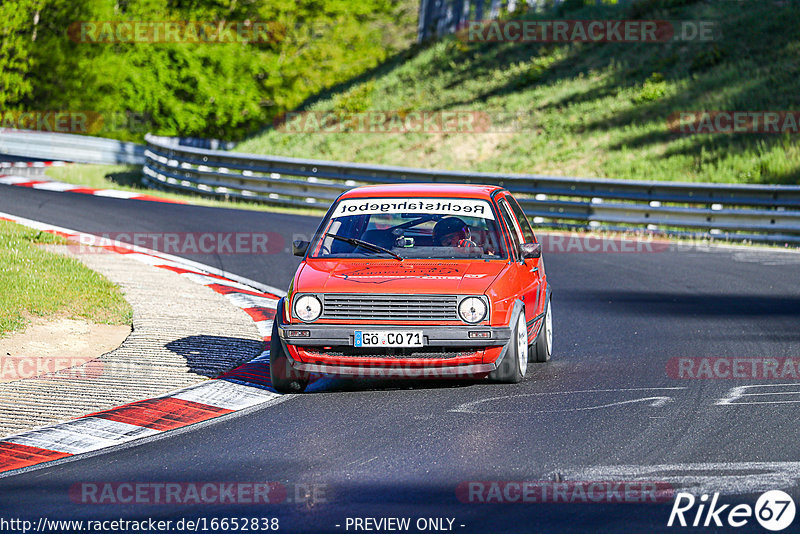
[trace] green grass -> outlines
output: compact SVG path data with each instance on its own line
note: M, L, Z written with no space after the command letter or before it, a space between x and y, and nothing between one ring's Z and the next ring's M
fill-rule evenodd
M300 109L318 111L456 110L501 111L518 115L509 132L458 134L286 133L270 128L237 146L238 151L289 156L472 171L530 173L630 179L709 182L798 184L800 180L800 135L707 134L679 136L668 129L668 118L673 112L695 110L800 110L800 5L796 2L709 2L697 0L648 0L626 8L595 6L567 12L542 14L542 18L588 19L715 20L720 37L713 42L561 44L505 43L466 43L452 36L426 47L415 48L370 72L307 101Z
M72 318L83 318L98 324L132 324L132 310L117 287L101 275L89 269L77 260L40 249L37 244L60 244L65 242L62 238L5 221L0 221L0 337L24 327L31 316L48 316L57 315Z
M99 189L111 189L135 192L165 199L177 200L196 205L213 207L289 213L304 215L324 215L324 211L313 209L305 209L275 206L253 202L207 198L188 193L162 191L149 188L142 182L143 176L140 166L80 164L70 164L62 167L50 167L47 171L47 176L57 181Z

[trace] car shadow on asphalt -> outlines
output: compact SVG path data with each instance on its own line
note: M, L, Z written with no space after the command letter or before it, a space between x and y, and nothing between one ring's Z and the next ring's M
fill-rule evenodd
M191 372L214 379L221 374L258 357L266 349L263 341L233 337L206 335L192 335L167 343L166 348L184 358Z
M168 349L184 358L191 372L211 378L222 378L246 385L272 390L269 378L269 353L265 351L268 347L261 341L233 337L201 335L183 337L165 345ZM388 370L386 377L358 377L350 378L326 375L312 375L313 378L305 393L375 392L384 391L451 389L494 384L486 378L397 378L398 370ZM528 379L535 375L539 378L543 378L542 372L547 371L548 366L530 368ZM236 368L233 374L228 372Z
M324 377L306 390L310 393L358 392L366 392L410 390L420 390L461 388L488 383L482 380L448 379L396 379Z

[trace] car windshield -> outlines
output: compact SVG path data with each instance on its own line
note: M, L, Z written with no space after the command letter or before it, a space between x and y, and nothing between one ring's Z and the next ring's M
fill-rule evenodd
M489 201L478 199L435 198L371 198L367 199L345 199L338 202L312 250L314 258L339 257L382 257L436 259L503 259L507 257L504 244L495 215Z

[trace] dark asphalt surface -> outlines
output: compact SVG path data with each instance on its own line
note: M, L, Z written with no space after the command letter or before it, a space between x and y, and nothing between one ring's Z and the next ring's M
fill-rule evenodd
M0 479L0 517L101 518L278 516L283 532L311 531L344 532L348 517L449 517L456 532L664 532L672 504L487 504L459 502L455 487L467 481L551 481L557 472L566 480L663 480L675 487L722 493L726 503L751 503L765 489L785 489L800 504L800 384L774 380L676 380L666 374L667 363L673 357L800 357L800 255L750 250L686 249L653 253L545 253L547 271L553 289L554 361L529 367L529 375L519 385L495 385L481 382L325 381L314 392L293 397L277 405L170 434L158 440ZM317 218L121 200L0 186L0 211L92 233L119 231L267 231L281 233L287 245L296 234L312 234ZM260 506L108 506L72 504L67 491L74 483L107 481L180 482L198 481L281 482L294 502L295 489L315 483L325 488L325 499ZM289 253L188 257L284 289L298 262ZM761 404L716 404L738 386L771 385L747 390L775 394L739 398ZM754 519L736 532L763 532ZM784 532L800 530L799 518Z

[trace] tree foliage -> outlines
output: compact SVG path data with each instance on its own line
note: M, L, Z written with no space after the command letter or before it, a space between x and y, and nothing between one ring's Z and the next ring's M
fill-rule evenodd
M94 111L104 118L103 135L126 139L140 139L146 130L156 134L239 139L317 92L372 68L412 40L415 26L407 0L98 0L2 0L0 15L4 21L0 51L0 108L4 110ZM101 22L167 21L228 22L249 25L264 21L271 29L270 38L247 42L132 42L83 38L75 29L83 22Z

